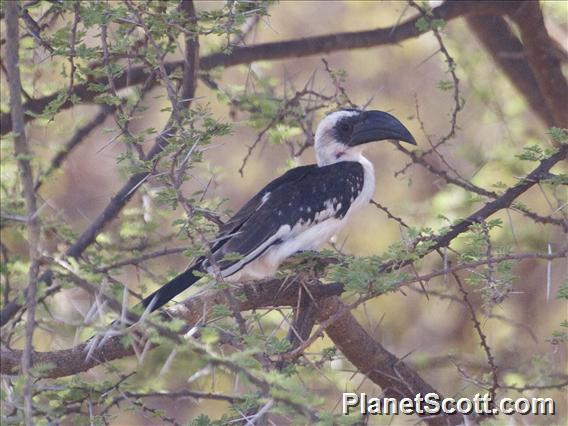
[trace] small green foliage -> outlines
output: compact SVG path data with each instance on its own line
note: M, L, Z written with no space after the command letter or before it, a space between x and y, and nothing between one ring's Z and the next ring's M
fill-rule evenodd
M158 203L166 205L171 209L175 209L177 207L178 201L177 191L171 187L163 188L155 194L155 199ZM174 226L182 223L180 222L174 222Z
M553 345L557 345L562 344L568 342L568 321L565 320L559 325L565 329L563 330L556 330L552 332L551 336L547 341Z
M557 298L559 299L563 299L568 300L568 279L561 284L561 285L558 291Z
M211 309L212 315L215 317L227 317L232 315L232 312L228 306L223 304L217 304L219 305L214 305Z
M530 145L530 146L523 147L524 151L522 154L517 155L517 158L527 161L540 161L544 156L544 149L537 145Z
M454 84L452 81L448 80L440 80L437 85L438 89L442 90L443 91L448 91L453 89L454 88Z
M61 107L68 99L68 94L65 92L60 92L44 109L41 114L37 114L31 111L27 111L27 114L39 118L41 118L47 121L52 120L57 113Z
M508 187L505 183L501 181L498 181L494 183L493 182L492 187L499 190L503 190L507 188Z
M417 21L415 25L417 29L420 33L423 33L429 31L430 27L430 25L427 19L423 17L420 17Z
M362 423L361 417L356 410L351 410L350 415L338 415L331 412L322 412L316 424L318 426L344 426L357 425Z
M397 281L396 277L393 281L393 275L389 274L380 273L380 268L384 259L377 256L369 257L348 257L344 263L332 266L329 270L326 279L333 282L340 282L344 283L346 290L358 293L371 292L381 294L393 290L393 286ZM399 279L402 276L396 275Z
M32 374L37 377L40 377L56 367L56 365L52 363L47 362L45 363L35 363L32 369L33 373Z
M121 100L118 96L116 96L109 94L104 93L99 95L94 98L94 102L100 104L105 104L113 106L120 105L121 105L122 101Z
M209 426L213 425L213 424L212 420L205 414L201 414L194 418L190 421L189 426Z
M290 342L286 339L280 339L273 336L268 338L266 342L267 352L270 355L280 354L288 351L291 347Z
M543 148L539 145L533 144L534 145L525 146L522 153L515 156L521 160L528 161L541 161L549 157L557 152L557 150L553 148Z
M433 30L437 30L441 29L445 26L446 22L442 19L431 19L424 17L420 17L417 21L415 25L417 29L420 33L424 33Z
M512 271L514 264L512 260L501 260L496 262L492 259L507 256L510 252L510 247L503 245L498 245L491 239L490 234L491 230L502 228L502 221L499 219L493 219L485 222L472 224L469 231L461 239L464 245L459 259L465 263L479 264L475 266L475 272L467 275L466 282L481 289L484 301L488 305L501 303L511 291L513 281L515 277Z
M242 413L252 412L253 410L257 409L261 406L262 402L260 396L256 393L249 393L242 396L246 399L243 401L233 405L232 410L235 414Z
M321 357L322 361L331 361L336 357L337 353L337 348L333 346L322 349L321 353Z
M270 143L276 144L280 144L302 134L302 130L298 127L285 125L283 124L279 124L269 130L268 135Z
M242 259L243 257L244 256L236 252L231 252L224 254L224 255L222 260L225 261L232 262L236 262Z
M187 324L184 320L180 319L174 319L176 318L164 322L164 326L168 329L174 333L180 333L187 325Z
M200 330L201 335L201 339L204 343L208 345L212 345L218 342L219 338L219 334L217 330L211 327L202 327Z
M549 184L553 186L567 186L568 184L568 174L564 173L558 173L556 174L552 174L548 177L547 178L542 180L543 183L545 183Z
M262 368L259 362L253 355L261 351L257 348L248 348L236 352L232 354L228 357L229 360L239 366L245 369L253 371Z
M564 144L568 142L568 129L561 128L555 127L551 127L553 128L550 128L548 133L555 142Z

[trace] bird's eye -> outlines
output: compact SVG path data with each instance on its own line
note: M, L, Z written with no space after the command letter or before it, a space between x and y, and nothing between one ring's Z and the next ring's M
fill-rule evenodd
M341 124L340 125L340 130L343 132L347 132L351 131L352 127L351 124L347 123L343 123Z

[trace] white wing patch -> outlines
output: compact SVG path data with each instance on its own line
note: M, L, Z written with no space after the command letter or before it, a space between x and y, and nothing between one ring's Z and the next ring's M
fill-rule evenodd
M262 198L260 203L256 210L259 210L269 199L271 195L271 192L267 192Z
M291 230L290 225L284 225L279 228L279 230L267 240L246 256L241 259L237 262L221 271L221 275L226 278L243 268L243 265L247 265L251 260L256 258L262 253L275 241L279 239L286 239Z

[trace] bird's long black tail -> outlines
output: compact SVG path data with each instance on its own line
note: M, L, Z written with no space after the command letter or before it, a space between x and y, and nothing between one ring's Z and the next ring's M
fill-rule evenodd
M202 276L194 275L194 272L203 272L204 270L202 265L204 258L199 258L194 265L164 285L141 301L136 307L143 306L145 310L151 305L150 312L157 310L178 295L187 289L199 280ZM89 352L87 356L88 357L100 341L96 335L88 340L89 344L87 346ZM127 316L126 323L131 325L138 320ZM119 321L118 319L112 322L108 328L111 329L118 325Z
M201 272L204 270L202 265L204 258L199 258L194 265L164 285L141 301L137 306L146 309L151 305L150 312L157 310L178 295L187 289L195 283L201 278L199 275L194 275L194 272ZM89 357L91 352L97 345L100 341L97 334L88 339ZM134 323L139 319L127 316L125 319L128 326ZM116 319L111 323L107 329L113 329L118 325L120 320Z
M150 313L158 309L191 286L202 277L194 275L194 272L203 272L202 264L203 260L199 259L194 265L173 279L145 298L139 303L145 308L151 306Z

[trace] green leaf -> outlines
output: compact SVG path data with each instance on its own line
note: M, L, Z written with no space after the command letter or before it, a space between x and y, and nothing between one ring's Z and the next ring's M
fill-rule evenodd
M559 287L557 298L560 299L564 299L568 300L568 280L565 281L565 282L561 284L560 289Z
M440 80L437 85L438 88L443 91L448 91L454 88L454 84L452 81L448 80Z
M232 315L232 313L228 306L221 304L217 304L212 307L211 311L214 317L227 317Z
M544 150L538 145L530 145L523 148L523 153L517 155L515 156L521 160L528 161L539 161L543 159L544 155Z
M212 425L212 421L211 420L208 416L204 414L199 415L190 421L189 426L208 426Z
M563 144L568 142L568 129L566 129L555 127L551 127L553 128L550 128L548 133L552 138L555 142L562 143L564 143Z
M207 345L212 345L218 342L219 340L219 334L217 330L211 327L203 327L200 331L201 336L201 340Z

